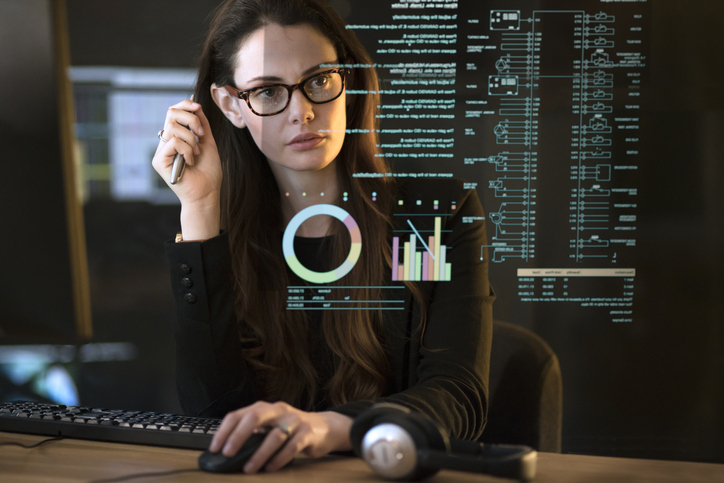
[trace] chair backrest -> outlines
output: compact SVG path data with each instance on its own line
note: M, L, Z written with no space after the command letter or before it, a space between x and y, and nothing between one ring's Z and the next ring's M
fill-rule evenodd
M490 443L525 444L540 451L561 452L562 400L562 379L558 359L548 344L531 330L509 323L494 320L490 372L490 385L488 421L480 441Z

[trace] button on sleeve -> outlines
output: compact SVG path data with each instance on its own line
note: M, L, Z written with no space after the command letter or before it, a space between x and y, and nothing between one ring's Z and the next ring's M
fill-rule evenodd
M171 285L175 300L178 318L210 323L220 317L216 312L226 307L227 298L233 301L234 295L230 253L228 245L228 233L222 232L219 236L200 242L175 243L170 239L165 245L170 271Z

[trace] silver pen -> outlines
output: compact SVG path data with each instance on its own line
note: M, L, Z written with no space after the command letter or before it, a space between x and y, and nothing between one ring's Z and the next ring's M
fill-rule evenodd
M174 157L170 178L170 184L174 184L180 180L184 172L185 168L185 157L178 152ZM191 95L189 100L193 101L195 95Z

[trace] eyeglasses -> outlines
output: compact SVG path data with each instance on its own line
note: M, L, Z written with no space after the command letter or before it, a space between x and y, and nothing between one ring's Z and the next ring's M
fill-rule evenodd
M245 100L251 111L258 116L271 116L282 112L288 107L294 90L299 88L304 96L313 103L320 104L330 102L338 98L344 90L345 76L350 71L345 68L336 68L314 74L293 85L277 84L264 85L241 91L230 85L225 85L226 91L239 98Z

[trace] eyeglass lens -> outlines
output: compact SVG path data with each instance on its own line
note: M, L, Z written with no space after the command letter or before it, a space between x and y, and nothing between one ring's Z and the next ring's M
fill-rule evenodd
M305 81L301 87L308 99L315 103L323 103L331 101L341 94L343 87L343 80L342 75L338 72L324 73L313 76ZM290 96L289 89L285 86L277 85L261 88L254 91L249 94L248 100L252 109L259 114L266 115L277 113L282 111L286 106Z

